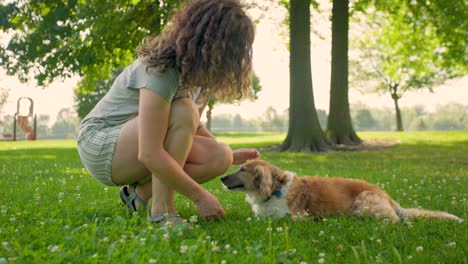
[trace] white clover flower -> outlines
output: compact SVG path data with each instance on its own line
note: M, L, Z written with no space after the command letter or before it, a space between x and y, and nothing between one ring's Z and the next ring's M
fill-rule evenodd
M305 261L300 261L299 264L307 264L307 262Z
M270 228L269 226L266 230L267 232L271 232L272 230L271 226Z
M104 192L108 192L109 188L108 187L104 187Z
M278 227L277 229L276 227L276 231L279 233L283 232L283 228L282 227Z
M184 231L180 230L177 235L180 237L184 236L183 235L183 232Z
M294 248L293 248L289 250L289 255L291 255L291 256L296 254L297 250Z
M2 242L2 246L5 250L9 250L9 243L7 242Z
M226 207L228 210L232 208L232 205L231 204L227 204Z
M452 248L456 247L456 242L451 242L447 244L448 247L452 247Z
M324 258L325 257L325 253L319 253L319 258Z
M410 254L408 257L407 255L407 259L409 259L409 260L413 258L412 254L411 256Z
M156 259L150 259L149 262L151 264L157 263Z
M55 252L59 250L59 246L57 245L50 245L49 244L48 249L51 253Z
M246 220L248 222L250 222L252 220L249 216Z
M140 238L141 243L142 242L146 242L147 239L145 238ZM106 236L105 238L107 238Z
M75 191L79 191L80 190L80 186L78 184L75 188Z
M186 252L188 248L189 247L185 245L181 245L180 249L180 253L185 254L183 253L187 253Z
M228 244L226 244L225 247L225 249L228 249L226 250L230 249L230 245Z
M169 238L169 234L165 233L164 235L163 233L163 238L164 240L168 240Z
M231 253L235 255L238 254L237 250L235 250Z
M323 236L324 235L324 231L321 230L319 233L319 236Z
M226 264L228 262L225 260L223 260L219 263L222 264Z
M220 248L219 247L215 245L216 246L212 246L211 251L214 252L219 252L220 250Z
M192 215L189 220L190 222L190 223L194 224L198 222L198 216L196 215Z
M320 258L318 261L319 264L322 264L326 261L322 258Z
M418 246L416 249L417 252L422 252L424 250L422 246Z

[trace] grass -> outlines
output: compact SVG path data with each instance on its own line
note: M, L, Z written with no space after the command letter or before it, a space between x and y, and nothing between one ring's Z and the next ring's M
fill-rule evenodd
M226 221L218 222L195 221L196 209L185 197L177 196L177 207L181 215L193 222L192 228L173 228L163 229L146 222L146 214L133 215L121 203L118 197L118 188L107 187L98 183L81 166L74 141L39 141L35 142L0 142L0 263L209 263L451 263L467 263L467 224L451 222L419 219L393 224L368 218L344 217L331 217L314 221L294 222L289 218L256 220L242 194L225 191L217 179L204 186L217 196L228 214ZM294 171L301 175L339 176L362 179L378 184L405 207L419 207L446 211L467 219L468 163L468 132L406 132L402 133L360 133L363 139L399 139L400 144L390 149L375 151L351 152L335 152L317 154L263 152L261 157L284 169ZM220 138L234 147L260 147L281 142L285 134L221 134Z

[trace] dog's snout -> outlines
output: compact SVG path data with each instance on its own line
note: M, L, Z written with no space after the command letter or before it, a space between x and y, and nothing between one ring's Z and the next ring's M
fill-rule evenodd
M227 175L222 177L221 176L221 181L224 182L227 180L228 176Z

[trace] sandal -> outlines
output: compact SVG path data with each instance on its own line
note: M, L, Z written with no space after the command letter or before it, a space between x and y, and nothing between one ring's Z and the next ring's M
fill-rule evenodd
M172 222L169 223L171 223L175 225L183 224L187 223L185 221L179 214L175 213L169 213L163 215L152 217L151 216L149 213L148 217L148 221L153 223L157 223L162 225L166 225L164 224L168 223L168 220L172 218L174 218L176 219Z
M147 202L145 201L140 197L136 194L136 186L134 185L126 185L120 189L120 197L123 203L129 208L136 212L139 210L136 206L135 200L139 202L140 206L143 206L143 210L146 210L147 206Z

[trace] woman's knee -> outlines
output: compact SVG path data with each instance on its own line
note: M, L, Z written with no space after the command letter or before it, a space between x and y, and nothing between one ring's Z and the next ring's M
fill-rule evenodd
M213 151L213 163L214 168L213 168L217 173L219 175L225 172L229 169L232 164L233 160L233 154L231 149L230 146L222 142L218 142L215 151Z
M175 101L171 104L171 110L169 124L169 129L178 128L186 128L191 129L194 133L199 123L199 114L198 109L195 103L191 99L187 98L183 98Z

